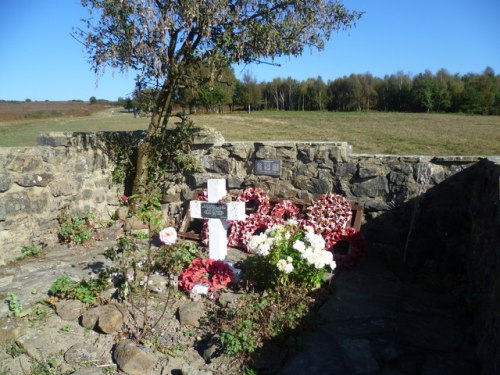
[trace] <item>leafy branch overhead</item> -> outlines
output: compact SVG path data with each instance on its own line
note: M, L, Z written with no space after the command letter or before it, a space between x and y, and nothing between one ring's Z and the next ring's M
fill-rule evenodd
M246 1L223 0L219 1L115 0L82 0L82 5L89 8L90 16L85 22L86 28L76 30L75 34L87 47L91 61L96 73L102 73L107 65L124 70L131 68L137 70L142 77L155 81L163 81L168 77L191 73L186 68L202 63L215 68L233 63L247 63L285 55L299 56L307 46L323 49L325 40L330 38L332 31L350 27L360 18L361 12L349 12L340 2L319 0L271 1L254 0ZM99 17L95 24L94 14Z
M172 104L181 90L220 80L221 71L231 64L257 62L285 55L299 56L306 47L322 49L334 30L351 27L361 16L361 12L349 12L340 1L318 0L204 0L200 1L168 0L81 0L83 6L89 10L89 16L84 22L84 28L76 29L73 34L86 47L91 64L97 75L101 74L109 67L123 71L131 69L137 72L137 90L152 92L151 115L146 137L138 148L133 188L133 192L141 194L146 191L150 172L147 167L154 156L155 139L163 135L172 112Z

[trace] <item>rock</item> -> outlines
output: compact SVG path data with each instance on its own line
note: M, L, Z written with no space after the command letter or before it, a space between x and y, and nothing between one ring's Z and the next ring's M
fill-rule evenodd
M31 187L35 186L42 187L46 187L54 178L55 177L51 174L47 173L41 173L43 174L24 175L15 180L15 183L23 187Z
M112 333L118 331L122 328L124 321L124 315L117 306L113 305L107 305L103 306L100 306L86 311L82 316L81 323L85 328L92 329L97 328L104 333Z
M77 300L62 300L57 303L56 307L56 311L59 317L64 320L71 321L77 320L80 316L85 310L85 306L81 301Z
M199 129L195 136L193 143L195 145L201 145L205 146L210 145L219 146L224 144L225 140L220 132L213 128L208 127L204 127Z
M80 365L83 363L94 362L98 360L98 356L96 352L94 347L83 343L77 343L69 348L64 354L64 358L67 363L71 365Z
M99 329L103 332L109 334L121 330L124 322L123 314L119 311L117 307L113 305L106 305L102 307L98 317L97 325Z
M153 367L156 362L156 358L150 353L143 351L130 341L126 340L117 344L114 350L113 359L121 370L129 375L141 375L152 374Z
M243 294L238 294L230 292L225 292L220 295L218 300L222 307L234 306L238 300Z
M6 191L10 189L11 184L11 180L8 174L1 174L0 177L0 193L6 192Z
M220 356L222 352L221 343L220 344L220 339L218 336L214 336L209 339L209 340L205 342L205 344L201 350L202 356L206 363L211 363L212 359L213 358Z
M205 312L202 301L195 301L193 302L189 302L180 307L178 311L179 320L181 325L188 325L196 327L200 326L199 325L199 320L203 317Z
M99 316L99 307L95 308L93 308L88 310L84 312L81 318L81 325L86 328L89 329L94 329L98 320Z
M118 220L126 221L127 220L129 211L129 207L125 206L121 206L117 208L115 212L115 215Z
M148 283L148 289L152 292L160 294L165 293L167 289L167 280L164 276L158 275L150 275Z
M352 193L357 197L362 197L366 196L372 198L379 196L383 196L389 192L388 182L385 177L379 176L381 177L376 177L363 182L357 183L353 183L351 187Z
M83 368L77 369L76 371L71 374L73 375L102 375L104 374L102 369L97 367L85 367Z
M28 323L26 319L19 318L13 317L6 317L0 319L0 346L6 343L14 341L18 337L22 335L27 331L28 327Z
M147 229L147 224L145 223L137 217L136 216L132 216L132 217L126 219L124 228L126 232L130 232L136 230Z

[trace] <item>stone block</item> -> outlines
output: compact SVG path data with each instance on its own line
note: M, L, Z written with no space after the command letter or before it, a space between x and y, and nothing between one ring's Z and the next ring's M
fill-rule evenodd
M295 146L295 145L291 146L282 146L276 147L276 157L277 159L286 160L291 159L295 160L297 157L297 150Z
M310 191L311 193L316 194L325 194L330 193L332 192L333 184L331 180L323 179L312 179L312 185Z
M311 163L304 164L300 163L296 166L294 176L302 176L316 178L318 175L317 163L313 162Z
M60 146L67 147L71 146L71 142L73 133L47 133L41 134L37 137L37 145L41 146L62 147Z
M67 196L73 195L77 193L79 184L75 181L70 179L61 179L63 180L59 180L53 181L55 182L51 184L51 192L54 197Z
M297 145L297 159L305 163L313 162L314 158L314 152L310 144L307 144L301 143Z
M384 177L377 177L366 181L358 183L353 183L351 187L352 193L357 197L368 197L373 198L383 196L389 193L388 180Z
M408 181L408 175L405 174L400 172L391 171L389 174L388 178L390 183L392 184L399 185L405 185Z
M6 166L7 169L13 171L21 173L31 172L35 172L43 168L43 161L41 156L28 155L24 154L21 154L14 157Z
M212 128L201 128L199 132L195 136L193 144L197 145L210 146L208 145L216 146L220 146L225 143L225 139L220 132Z
M257 144L256 147L255 157L258 159L274 159L277 157L276 152L276 148L272 146L263 144Z
M0 173L0 194L9 190L11 185L11 180L10 176L6 173L2 173L1 175Z
M15 180L15 183L23 187L32 187L36 186L41 187L46 187L54 178L53 174L47 173L42 173L38 174L24 175Z
M247 160L250 158L251 154L254 149L253 145L249 143L231 143L226 146L226 149L230 152L229 156L238 160L243 161Z
M359 177L363 179L373 178L374 177L379 176L383 174L383 170L382 172L379 167L370 166L368 167L364 167L360 166L359 171Z
M185 325L197 327L200 325L200 320L204 315L205 313L202 301L192 301L194 302L189 302L181 306L178 311L179 320L181 325Z
M332 147L330 151L329 158L335 163L339 163L348 161L348 159L347 152L348 154L347 144L343 144L341 145Z

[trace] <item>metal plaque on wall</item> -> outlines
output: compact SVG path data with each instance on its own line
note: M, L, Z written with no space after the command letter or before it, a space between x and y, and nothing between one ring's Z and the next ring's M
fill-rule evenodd
M254 173L257 175L280 176L281 176L281 160L269 160L263 159L265 160L255 160L254 169Z

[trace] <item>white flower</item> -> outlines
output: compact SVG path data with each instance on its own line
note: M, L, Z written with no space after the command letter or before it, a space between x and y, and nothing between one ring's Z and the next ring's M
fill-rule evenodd
M289 263L284 259L280 259L277 263L276 265L279 271L284 273L287 274L291 273L294 269L293 265L290 263Z
M305 244L301 240L297 240L293 245L293 249L294 249L302 253L305 251Z
M257 249L256 254L263 256L265 256L269 255L270 248L270 244L266 242L266 243L261 244L259 248Z
M309 243L314 250L324 250L325 246L325 242L322 236L314 233L308 233L310 232L306 233L305 238Z
M329 264L330 269L333 271L334 271L336 267L336 263L333 259Z
M286 260L282 259L280 259L277 263L276 265L279 271L284 272L285 272L285 269L287 264Z
M292 263L293 262L293 258L289 256L287 258L287 262Z
M270 250L273 243L273 239L268 237L265 232L260 234L252 237L249 242L248 245L251 251L258 255L263 256L265 256L269 255Z
M174 244L177 240L177 233L174 227L167 227L162 230L159 234L160 240L162 242L166 245L170 245Z

